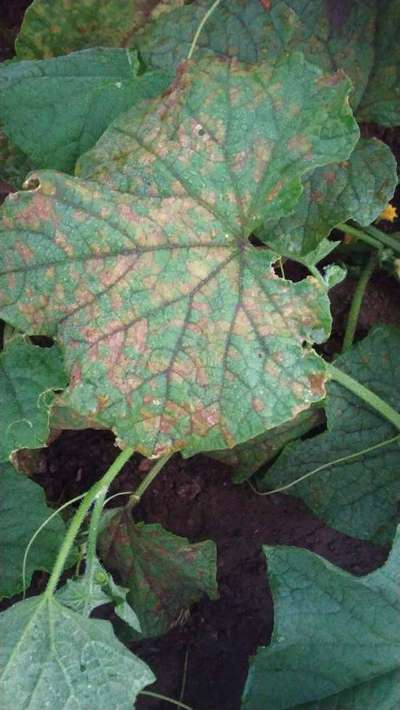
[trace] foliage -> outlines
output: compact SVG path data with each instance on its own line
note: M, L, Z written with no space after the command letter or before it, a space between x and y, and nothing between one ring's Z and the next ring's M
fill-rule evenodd
M26 13L16 45L16 58L0 66L0 180L23 191L10 194L0 213L0 311L4 332L0 364L0 476L1 596L17 595L37 570L52 572L44 593L17 602L1 614L0 689L3 708L107 710L129 708L154 678L151 670L117 640L110 624L90 616L106 603L137 637L157 636L187 619L190 606L204 595L217 599L217 555L214 541L189 541L153 524L138 521L140 499L174 451L188 457L202 451L233 466L237 484L257 475L255 483L264 495L279 487L300 497L327 523L356 537L390 545L399 521L399 329L380 325L331 364L321 354L331 328L329 290L346 276L355 247L329 238L336 227L377 251L377 259L395 271L399 242L373 225L392 197L397 183L395 157L381 140L360 137L359 121L395 126L399 122L399 0L355 0L351 3L301 0L233 0L185 2L181 0L34 0ZM265 548L276 613L273 641L252 660L242 710L293 708L395 708L398 678L398 599L395 594L400 542L397 537L387 564L359 580L302 549ZM66 531L67 500L57 512L47 505L42 488L8 463L46 444L61 430L92 427L112 429L122 450L102 478L83 494ZM123 508L102 511L109 486L135 450L157 460ZM76 541L82 557L60 589L61 574L75 559ZM349 316L357 324L357 298Z

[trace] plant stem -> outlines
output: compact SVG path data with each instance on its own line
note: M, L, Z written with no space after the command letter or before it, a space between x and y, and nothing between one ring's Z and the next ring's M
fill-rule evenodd
M87 561L87 567L86 571L88 587L88 592L85 603L83 613L85 615L89 615L89 610L93 589L93 581L95 572L96 550L98 533L98 529L108 489L106 485L97 496L96 499L91 516L88 538L86 559Z
M383 246L387 247L400 254L400 242L394 239L380 230L372 226L363 228L359 227L354 227L345 223L341 223L336 226L336 228L344 232L352 235L360 239L371 246L379 250L381 250Z
M384 245L396 252L400 253L400 241L394 238L390 235L377 228L372 225L368 225L370 226L364 228L367 233L378 240Z
M87 513L91 506L98 496L102 494L103 489L107 489L134 452L134 448L128 447L120 453L101 479L94 484L85 495L71 522L59 552L45 591L45 597L50 598L53 596L62 573L67 559L74 542Z
M358 229L347 224L337 224L336 228L357 238L360 239L366 243L379 251L382 249L382 245L376 239L360 229Z
M186 59L190 60L196 48L197 42L202 31L204 26L208 20L211 15L215 10L218 6L222 0L216 0L208 10L202 19L197 29L193 38L191 46L188 54Z
M128 511L135 507L140 502L141 498L147 489L151 484L171 457L172 457L173 453L168 453L161 457L155 464L143 480L138 487L130 497L127 507Z
M367 405L376 410L382 417L386 419L394 425L396 429L400 430L400 414L382 399L360 383L344 372L333 365L329 364L328 369L331 379L335 380L344 387L364 401Z
M342 348L342 352L344 352L351 347L356 330L362 303L369 280L375 269L378 261L376 252L371 252L362 272L353 295L352 301L348 316L344 338Z
M144 695L158 699L163 700L170 703L182 708L185 710L193 710L192 708L185 704L180 701L173 699L161 694L149 691L140 691L140 693L138 694Z

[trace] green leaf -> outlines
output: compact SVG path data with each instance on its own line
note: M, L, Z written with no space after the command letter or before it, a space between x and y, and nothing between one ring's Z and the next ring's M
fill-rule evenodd
M142 100L159 95L168 86L169 78L158 70L138 76L139 64L135 52L119 49L92 49L57 58L40 61L22 61L0 68L0 119L3 129L14 144L27 155L35 168L50 168L72 173L77 158L94 145L99 137L118 115Z
M10 597L23 590L22 569L23 560L26 548L31 538L39 527L54 511L46 505L44 492L42 488L24 475L19 473L9 464L1 464L0 479L0 566L1 570L0 585L0 597ZM65 526L60 516L55 516L40 533L33 544L27 559L26 576L26 582L29 586L34 571L38 570L51 571L57 554L65 534Z
M358 118L362 121L376 122L386 126L395 126L400 124L400 45L398 41L398 28L400 24L400 0L379 0L374 47L374 64L367 87L358 110Z
M0 414L0 461L8 461L13 451L24 448L40 448L46 444L49 433L49 411L54 395L53 390L64 388L67 382L59 347L43 348L35 346L22 336L15 336L7 345L5 349L0 355L0 398L2 404Z
M8 183L14 188L18 189L21 187L27 173L31 171L32 167L27 157L15 146L11 142L0 128L0 179Z
M338 27L334 18L329 16L326 0L274 0L268 12L259 0L231 0L221 3L207 20L197 43L196 57L202 54L213 54L219 57L234 57L244 62L255 63L267 59L272 62L284 51L302 51L308 60L328 72L342 68L352 80L354 90L351 103L357 106L367 84L374 60L374 23L377 12L377 0L355 0L346 4L342 21ZM133 38L146 64L172 71L187 57L194 34L206 12L212 4L211 0L198 0L149 23Z
M205 593L212 599L216 599L218 594L216 579L216 547L212 541L206 541L191 545L186 538L179 537L165 530L161 525L155 524L134 523L130 514L124 509L114 515L102 534L100 540L100 553L107 567L118 572L123 584L129 587L128 600L138 616L143 636L157 636L166 632L194 602L198 601Z
M391 542L398 519L398 503L400 499L400 439L389 445L374 449L363 455L342 463L326 465L344 456L351 456L396 436L395 428L359 399L334 382L329 382L327 386L326 410L328 431L312 439L290 445L267 472L256 481L260 490L272 490L296 480L317 467L328 465L323 470L288 489L286 493L299 497L320 517L329 525L348 535L381 543ZM375 327L366 338L336 360L335 365L369 388L396 409L400 410L400 368L398 354L400 350L400 331L392 326Z
M93 576L90 575L88 566L83 575L77 578L67 580L66 584L56 593L57 600L77 612L89 616L94 609L101 605L113 603L115 613L137 632L141 631L140 623L136 614L126 600L128 589L117 585L110 574L103 567L96 558L93 567Z
M321 423L323 419L321 410L312 408L299 414L287 423L265 432L257 437L231 449L208 453L207 455L220 461L234 468L233 480L238 483L248 479L263 465L275 457L286 444L299 438Z
M252 660L243 698L242 710L285 710L292 708L307 710L394 710L398 707L398 689L400 657L400 640L399 623L400 605L398 591L400 579L400 537L399 532L387 564L376 571L362 578L355 577L335 567L320 557L305 550L287 547L264 548L268 561L269 580L273 594L275 621L271 646L259 648L256 657Z
M335 226L351 218L364 226L371 224L385 207L393 195L397 184L396 161L390 149L383 143L375 139L361 139L348 160L318 168L303 180L303 192L292 214L277 220L268 221L256 235L279 253L294 259L299 255L305 255L316 248L323 238L327 236Z
M24 710L28 707L34 710L68 708L76 710L132 710L132 705L143 688L156 679L146 664L126 649L115 637L110 622L88 619L61 605L53 598L39 596L16 604L0 615L0 626L2 642L0 653L0 689L2 701L2 710Z
M31 191L10 196L3 207L2 234L3 274L0 278L0 304L3 318L27 332L54 334L64 346L71 383L66 403L79 412L114 430L121 441L149 456L181 448L185 454L234 446L290 419L324 395L325 364L306 344L326 340L330 326L327 295L314 279L292 284L277 277L270 266L277 256L248 243L253 229L267 218L284 214L298 199L301 174L319 164L347 157L359 134L348 106L349 81L339 76L326 77L296 54L271 65L247 68L237 64L205 61L188 66L165 98L143 103L119 117L77 167L86 180L71 179L55 173L32 174Z
M171 5L171 0L133 0L129 2L123 0L60 0L34 0L27 10L16 43L17 56L22 59L41 59L69 53L77 50L94 47L127 47L138 27L145 23L152 10L159 5Z

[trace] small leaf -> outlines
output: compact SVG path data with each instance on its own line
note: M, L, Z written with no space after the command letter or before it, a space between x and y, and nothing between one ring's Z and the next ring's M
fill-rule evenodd
M331 231L338 224L352 218L365 227L375 220L394 193L397 183L396 161L390 149L383 143L375 139L361 139L348 160L318 168L310 175L303 179L303 192L293 212L277 221L268 221L256 235L279 253L294 259L316 249L318 245Z
M142 100L156 96L168 86L169 78L158 70L138 76L139 64L135 52L119 49L92 49L49 60L16 62L0 68L0 119L3 129L14 144L26 154L35 168L49 168L72 172L77 158L94 145L99 137L118 115Z
M108 527L103 531L100 541L101 556L110 569L117 571L124 585L129 586L128 600L139 617L143 635L148 636L157 636L166 632L179 618L180 614L186 610L206 593L212 599L216 599L218 595L216 579L216 550L214 542L208 541L190 545L186 538L179 537L165 530L158 524L135 524L130 515L125 509L114 515Z
M259 648L256 656L251 662L243 699L242 710L337 710L395 710L398 706L398 693L400 673L400 638L399 623L400 605L398 591L400 579L400 534L398 533L390 556L386 564L375 572L361 578L355 577L335 567L320 557L305 550L287 547L263 547L268 561L269 579L273 595L275 620L271 646Z
M16 604L0 615L0 627L2 641L0 655L0 689L3 710L25 710L29 707L33 710L69 708L76 710L132 710L132 706L141 690L156 679L145 663L126 649L115 637L110 622L88 619L61 605L53 598L39 596Z
M231 449L207 453L207 455L220 461L234 468L233 480L238 483L248 479L263 465L272 459L290 442L301 437L315 427L322 423L323 415L321 410L312 408L301 413L285 424L267 431L259 436Z
M144 24L154 8L159 4L169 4L164 0L129 0L79 0L34 0L27 10L16 43L16 55L22 59L39 59L56 56L91 47L127 47L137 28Z
M298 496L320 517L329 525L348 535L381 543L391 542L398 519L398 503L400 499L400 438L394 443L371 451L359 457L330 466L287 490L287 494ZM395 428L359 399L334 382L329 382L327 386L326 410L328 431L305 442L298 442L288 446L270 469L256 481L260 490L271 490L294 481L311 470L345 456L349 456L396 436ZM392 405L396 410L400 410L400 370L398 354L400 350L400 330L387 326L375 327L366 338L336 360L338 366Z
M199 451L229 448L288 420L324 395L325 363L304 344L326 340L330 326L328 298L315 280L292 283L278 278L270 267L277 255L251 246L248 236L266 219L283 215L299 199L300 176L317 165L348 157L359 135L348 105L349 82L341 76L327 77L297 54L260 67L246 68L234 62L206 61L186 65L172 90L164 98L143 103L119 117L77 167L85 180L71 179L51 172L31 176L32 191L10 196L3 207L2 234L3 274L0 278L0 296L3 318L28 332L55 334L63 345L71 383L65 402L83 416L94 418L117 433L119 440L149 456L182 448L187 456Z
M13 451L24 448L40 448L46 444L49 433L49 411L54 395L53 390L64 388L67 382L59 347L43 348L35 346L22 336L16 336L7 345L5 349L0 355L0 397L2 405L0 412L0 461L8 460Z
M57 600L77 612L89 616L94 609L103 604L111 603L115 605L115 613L137 632L141 631L140 623L135 613L126 600L128 589L121 587L114 582L112 575L105 570L96 558L93 567L93 576L89 574L89 566L83 575L75 579L69 579L64 586L56 594Z
M9 464L1 464L0 479L0 597L10 597L23 590L22 570L23 560L26 548L36 530L54 511L46 505L44 492L42 488L24 475L19 473ZM56 515L39 534L32 546L27 560L26 577L26 582L29 587L33 572L37 570L51 571L57 554L65 534L65 527L61 517Z

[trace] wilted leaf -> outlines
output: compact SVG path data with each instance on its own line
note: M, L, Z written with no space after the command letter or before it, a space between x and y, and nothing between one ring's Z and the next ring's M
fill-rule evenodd
M35 168L49 168L71 172L79 156L94 145L99 137L118 115L142 100L159 95L168 86L169 78L159 71L139 75L139 63L135 52L119 49L92 49L53 59L18 62L0 68L0 120L4 130L15 145L27 155Z
M92 611L99 606L109 603L113 603L115 613L136 631L141 632L139 620L132 608L126 600L126 595L129 590L118 585L113 580L112 575L105 570L97 559L95 559L92 572L88 565L84 574L77 578L67 580L66 585L56 592L57 600L77 612L89 616Z
M361 121L370 121L379 123L385 126L396 126L400 124L400 44L398 40L398 31L400 24L400 0L376 0L378 9L374 48L374 63L366 90L362 98L361 104L358 110L358 116Z
M329 525L349 535L382 543L391 542L398 519L398 505L400 498L400 438L394 443L371 451L357 458L330 466L287 490L288 494L298 496L321 518ZM398 433L395 428L362 401L333 381L327 384L326 410L328 431L314 438L288 446L274 464L257 482L260 490L271 490L291 482L317 467L368 448L393 437ZM375 327L366 338L336 360L338 366L393 406L396 410L400 410L400 331L389 326Z
M13 451L23 448L40 448L46 444L49 433L49 411L54 395L53 390L64 388L67 382L59 347L43 348L35 346L22 336L16 336L7 345L5 349L0 355L0 397L1 401L0 420L0 461L7 461Z
M0 655L0 689L2 701L2 710L34 710L70 708L76 710L132 710L132 706L141 690L156 679L145 663L126 649L115 637L110 622L88 619L60 604L53 598L39 596L16 604L0 615L1 644Z
M191 545L186 538L179 537L167 531L157 524L135 524L127 510L123 510L114 516L100 538L100 553L107 567L118 572L123 584L129 587L128 600L139 618L143 636L157 636L166 632L170 626L178 621L181 613L185 611L206 593L212 600L218 597L216 578L216 547L212 541L206 541Z
M144 24L155 7L160 4L160 0L89 0L34 0L27 10L16 43L17 56L22 59L40 59L69 53L77 50L94 47L124 47L128 46L137 28ZM161 6L165 4L165 0L161 0ZM169 5L171 0L166 1Z
M287 547L264 547L268 562L269 579L274 600L275 622L271 646L259 648L256 657L252 660L243 698L242 710L339 710L395 710L398 706L398 694L400 674L400 636L399 625L400 605L398 592L400 579L400 537L398 532L392 552L386 564L375 572L361 578L355 577L335 567L320 557L305 550Z
M278 221L272 220L266 223L261 230L257 230L257 236L278 252L294 259L299 255L305 255L316 248L323 238L327 236L335 226L352 218L362 225L369 225L374 221L393 195L397 184L396 160L388 147L376 139L361 139L348 160L318 168L302 180L304 190L292 214L285 216Z
M277 455L286 444L304 435L323 421L323 414L321 409L309 409L301 413L287 423L268 431L253 439L233 448L216 452L210 452L206 454L234 468L233 480L238 483L248 479L261 467Z
M22 573L23 556L32 536L40 526L54 511L47 506L43 489L24 475L19 473L9 464L1 464L0 481L0 598L13 596L23 589ZM59 548L65 535L65 526L60 516L55 516L40 533L31 547L27 561L26 580L29 586L34 571L39 570L51 571Z
M3 273L0 282L3 318L28 332L55 334L64 347L71 383L67 403L84 416L93 417L116 432L121 440L148 456L182 448L188 456L197 451L231 447L288 420L324 395L325 364L304 344L326 340L330 324L327 294L313 279L294 284L278 278L270 266L276 255L250 245L248 238L255 227L269 217L282 215L299 199L300 175L317 164L347 157L359 135L347 103L348 81L337 74L333 81L295 55L268 66L250 68L218 61L190 65L165 99L140 104L117 120L79 165L86 182L49 173L32 175L32 191L9 197L3 208L2 233Z

